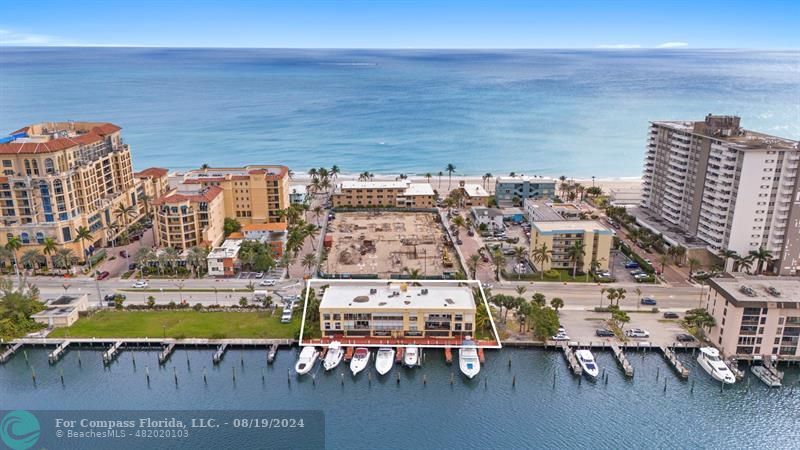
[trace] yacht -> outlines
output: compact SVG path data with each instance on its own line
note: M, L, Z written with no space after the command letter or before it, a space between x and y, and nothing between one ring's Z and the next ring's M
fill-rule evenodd
M414 367L420 365L420 351L419 347L415 346L410 346L405 348L405 350L403 362L406 367Z
M379 374L384 375L390 371L394 363L395 352L394 349L387 347L381 347L377 352L375 362L376 369Z
M331 370L338 366L342 359L344 355L344 350L341 346L340 342L336 341L333 341L329 344L328 349L323 362L324 369L327 371Z
M718 350L712 347L702 347L700 350L700 354L697 359L698 362L703 369L716 380L728 384L733 384L736 380L735 376L720 357Z
M359 347L361 348L356 348L351 360L350 365L351 372L355 376L366 368L370 357L370 353L368 349L363 347Z
M472 379L480 372L480 363L476 345L472 340L467 338L463 342L459 350L459 366L462 373L468 378Z
M576 351L575 350L575 355L584 373L593 378L596 378L599 374L599 369L595 361L593 354L589 350L581 349Z
M300 375L306 374L312 370L318 357L318 352L316 348L312 346L307 346L302 349L295 367L296 372Z
M781 379L770 370L766 367L762 365L754 365L750 367L752 373L769 387L781 387L782 383Z

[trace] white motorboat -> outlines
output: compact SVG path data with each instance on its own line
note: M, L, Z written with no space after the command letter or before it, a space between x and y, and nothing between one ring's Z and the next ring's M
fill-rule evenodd
M351 371L354 376L366 368L370 357L370 353L368 349L363 347L355 349L353 356L350 362L350 367Z
M315 347L311 346L307 346L302 349L295 367L296 372L300 375L306 374L312 370L318 357L319 353Z
M405 350L403 362L405 366L410 367L415 367L420 365L420 351L419 347L415 346L410 346L405 348Z
M344 355L344 350L341 346L340 342L336 341L333 341L329 344L328 349L323 362L324 369L327 371L331 370L338 366L342 360Z
M395 354L395 350L391 348L385 347L381 347L377 352L375 362L375 366L377 371L380 375L384 375L390 371L394 363Z
M724 362L721 358L717 349L712 347L701 347L697 360L701 367L716 380L727 384L731 384L735 383L736 379L733 373Z
M480 372L480 362L476 345L471 339L465 339L462 344L459 350L459 367L462 373L468 378L472 379Z
M769 387L781 387L782 383L781 379L776 375L768 368L762 365L754 365L750 367L752 373Z
M596 378L599 374L599 368L595 361L593 354L589 350L581 349L576 351L575 350L575 355L584 373L593 378Z

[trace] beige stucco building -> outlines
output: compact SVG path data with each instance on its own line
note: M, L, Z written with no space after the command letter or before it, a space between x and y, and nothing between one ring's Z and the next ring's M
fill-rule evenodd
M195 246L213 247L221 243L224 235L224 214L223 190L217 186L205 186L198 184L180 184L176 189L162 196L154 202L154 233L156 245L164 247L172 247L179 250L185 250Z
M471 288L464 286L431 285L425 286L412 286L406 283L394 283L334 284L327 288L320 303L320 324L323 336L420 337L460 337L474 334L476 309Z
M137 206L137 183L133 176L129 146L123 142L119 126L109 123L77 122L49 122L26 126L0 141L0 162L3 172L0 178L0 245L5 245L12 236L19 237L23 245L23 251L40 246L46 237L53 238L59 246L73 249L76 256L81 255L82 247L75 239L78 227L87 227L92 233L92 239L83 243L85 247L105 245L125 229L109 227L121 220L116 217L115 210L120 206ZM138 211L126 220L130 222L141 216Z
M800 339L800 282L793 278L736 275L736 277L713 278L708 281L710 289L706 308L715 319L716 325L708 331L708 338L726 357L734 355L743 358L777 355L778 358L799 358L800 354L798 343Z
M280 210L287 208L289 204L289 170L286 166L263 165L251 165L240 168L208 168L191 171L183 175L183 183L189 185L193 184L205 187L217 187L221 189L222 195L224 217L236 218L241 224L260 223L272 223L285 222L285 218L280 215Z
M140 210L143 212L158 198L170 190L168 178L168 169L162 168L152 167L139 172L134 173L134 178L138 180L137 191L137 197L143 201L139 201Z
M572 269L575 263L569 259L569 248L573 246L575 242L579 242L583 245L584 254L578 262L577 269L582 272L588 273L592 266L592 261L597 261L599 269L607 270L610 262L610 253L613 243L613 234L611 230L596 221L590 220L537 221L532 222L531 233L531 251L530 260L536 264L533 254L534 249L541 248L544 243L552 253L548 261L544 262L538 269L545 271L552 269Z
M332 203L334 207L386 207L429 208L434 207L434 190L428 183L412 183L406 179L401 181L345 181L337 185L332 196Z

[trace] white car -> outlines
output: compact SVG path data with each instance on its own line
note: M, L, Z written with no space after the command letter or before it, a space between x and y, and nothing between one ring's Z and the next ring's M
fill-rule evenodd
M650 335L648 331L642 329L636 328L631 328L633 329L626 330L625 335L629 337L636 338L646 338L650 337Z
M260 279L264 277L264 272L258 272L255 276L255 278Z
M140 281L136 281L132 286L134 288L146 288L149 286L148 282L143 280L138 280Z
M564 333L559 333L556 335L551 337L551 340L556 341L569 341L570 339L570 337Z
M266 279L259 282L260 287L261 286L267 286L272 287L276 285L276 281L271 279Z

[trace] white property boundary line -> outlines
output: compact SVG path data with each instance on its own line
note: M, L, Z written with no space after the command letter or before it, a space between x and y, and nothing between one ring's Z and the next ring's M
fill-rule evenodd
M476 284L482 298L489 318L496 343L493 345L484 345L479 347L499 350L502 346L488 301L479 280L417 280L395 279L322 279L316 278L306 280L306 292L304 300L303 314L298 345L302 347L307 345L326 346L325 344L312 344L303 342L309 294L312 282L317 283L330 285L339 283L348 284L410 283L419 283L423 285L430 284ZM437 348L456 347L455 345L413 345L425 348ZM363 347L381 347L386 345L376 344L364 344ZM394 345L393 343L392 347L407 347L412 345Z

